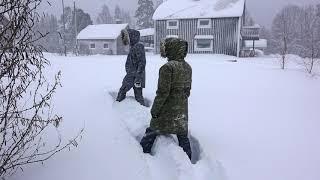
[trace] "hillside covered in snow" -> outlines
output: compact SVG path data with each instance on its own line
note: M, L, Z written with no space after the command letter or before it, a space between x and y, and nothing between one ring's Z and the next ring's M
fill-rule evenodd
M124 68L125 56L105 56L63 57L50 54L45 54L52 64L47 73L49 77L58 71L62 70L62 87L58 91L54 99L55 111L64 117L60 130L65 141L76 135L80 129L84 127L84 134L77 148L61 152L45 163L27 166L8 180L171 180L320 180L319 161L320 144L319 138L320 116L319 106L320 100L320 77L309 77L301 67L292 62L287 70L280 70L279 65L276 58L262 58L240 59L236 63L231 62L235 57L220 55L189 55L187 59L193 68L193 87L189 103L189 122L191 135L198 141L200 149L198 162L191 164L184 152L176 143L176 138L162 137L158 139L153 150L153 156L144 154L136 138L141 136L151 117L149 108L143 107L129 98L123 102L117 104L108 93L118 90L125 72ZM147 55L147 82L144 94L146 98L153 100L157 86L158 70L165 60L156 55ZM56 135L53 131L46 136L52 144ZM131 91L129 96L134 95Z

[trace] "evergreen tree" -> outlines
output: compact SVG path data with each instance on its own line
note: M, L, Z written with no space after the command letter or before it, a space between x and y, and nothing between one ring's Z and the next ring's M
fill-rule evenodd
M139 0L138 3L138 7L136 11L135 16L137 19L137 25L140 29L153 27L153 22L152 18L154 11L153 5L153 1L151 0Z
M114 18L116 21L119 20L123 21L122 20L122 12L119 6L117 4L115 8Z
M255 22L252 17L250 12L249 12L247 8L245 10L245 17L244 22L245 20L244 25L247 26L251 26L255 25Z
M103 5L102 7L102 11L98 14L97 21L98 24L110 24L114 22L113 18L110 13L109 8L107 5Z
M89 14L84 12L82 9L76 9L76 13L75 13L71 7L66 7L65 10L65 14L64 14L66 26L65 35L65 42L67 47L67 51L73 51L75 47L75 42L77 34L76 35L75 24L75 16L73 15L77 14L76 15L77 25L76 23L78 33L82 30L89 25L92 25L93 23ZM60 22L62 25L63 21L63 16L61 16Z
M125 11L123 11L122 14L122 20L124 23L128 23L130 27L133 27L134 25L132 19L132 18L129 12Z
M163 2L163 0L156 0L155 3L155 9L157 9Z
M53 15L46 14L45 16L41 17L40 21L36 24L35 29L38 33L39 31L39 36L44 36L43 38L39 39L40 40L36 42L37 45L41 45L47 52L58 53L60 48L59 43L60 35L59 37L58 28L58 23L57 18Z

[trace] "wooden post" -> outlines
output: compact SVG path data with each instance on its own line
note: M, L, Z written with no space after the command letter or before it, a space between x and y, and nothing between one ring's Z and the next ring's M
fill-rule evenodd
M64 53L66 57L67 55L67 51L65 37L66 39L65 33L66 29L65 24L65 13L64 0L62 0L63 16L62 14L63 28L63 39Z
M255 40L253 40L253 46L252 57L256 56L255 55Z
M78 46L77 37L78 33L77 26L77 19L76 4L74 0L74 16L75 22L74 27L75 25L75 53L77 57L78 55Z

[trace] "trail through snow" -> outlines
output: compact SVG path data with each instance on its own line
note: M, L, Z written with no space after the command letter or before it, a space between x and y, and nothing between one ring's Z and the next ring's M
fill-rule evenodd
M224 180L223 169L219 162L214 160L210 160L203 152L194 152L195 156L201 158L194 164L192 164L182 149L178 146L177 139L173 136L161 136L157 138L152 151L153 156L143 153L141 147L138 153L142 154L142 157L146 162L148 174L150 174L152 180L164 180L162 179L171 180L204 180L215 179ZM128 131L131 136L130 140L135 142L138 147L140 146L139 142L149 124L150 118L150 109L142 106L132 98L128 98L121 103L117 102L113 102L112 108L120 121L122 127ZM193 142L197 139L193 137ZM202 153L199 155L196 153Z

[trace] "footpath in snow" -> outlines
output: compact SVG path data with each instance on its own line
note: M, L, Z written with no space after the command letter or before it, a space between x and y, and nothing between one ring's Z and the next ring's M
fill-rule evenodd
M129 97L121 103L115 102L113 103L112 108L120 121L122 127L128 131L131 136L127 141L134 141L129 144L135 144L139 150L137 153L141 154L141 158L145 160L146 172L148 178L154 180L207 180L211 179L224 180L223 169L219 162L212 160L202 151L195 146L199 146L194 138L192 142L194 147L193 152L195 157L199 157L198 161L193 164L190 161L183 150L178 145L177 140L174 136L170 137L166 137L162 136L158 137L154 145L153 152L153 156L147 154L143 154L139 141L142 137L146 128L149 124L150 118L150 109L142 106L134 100L134 98Z

